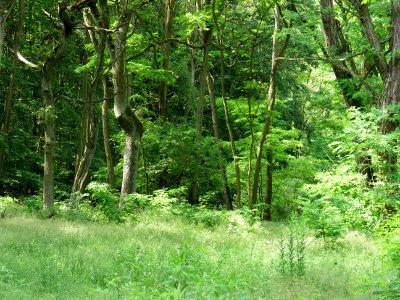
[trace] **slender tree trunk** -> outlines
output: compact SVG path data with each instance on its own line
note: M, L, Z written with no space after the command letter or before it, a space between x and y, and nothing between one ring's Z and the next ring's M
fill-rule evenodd
M103 75L102 81L103 85L103 91L104 99L102 105L102 121L103 137L103 141L106 159L108 174L108 182L113 190L117 189L116 188L115 179L114 165L113 156L110 143L110 136L108 122L108 100L110 97L108 80L106 75Z
M208 30L203 30L202 34L203 36L203 45L202 62L202 66L200 75L199 90L199 95L197 104L196 115L196 137L195 142L197 146L200 146L201 141L202 137L203 119L205 102L205 95L206 83L208 72L209 49L209 45L211 41L212 35L212 28L208 28ZM198 203L198 191L197 172L195 172L191 181L191 185L189 189L189 201L192 205ZM206 6L210 5L210 0L206 0L205 3ZM199 1L196 1L198 8L200 8Z
M2 0L0 3L0 68L1 66L2 59L3 53L3 49L5 34L5 30L6 22L12 11L15 5L16 1L17 0Z
M75 178L79 167L79 164L83 155L85 146L85 139L87 130L86 128L87 122L87 118L86 118L88 106L84 103L82 106L81 116L80 123L80 129L78 139L78 145L75 163ZM83 75L82 84L82 98L85 102L89 99L88 90L88 79L89 73L88 71L84 71ZM74 188L72 188L72 193L74 192ZM87 62L86 59L85 57L85 62Z
M267 221L271 221L272 215L272 209L271 211L273 192L272 190L273 186L273 152L271 147L268 147L267 150L266 157L267 161L266 182L266 188L265 205L265 209L263 219Z
M271 115L274 108L275 101L276 87L276 74L279 62L275 57L282 57L287 48L289 39L289 36L287 36L284 44L278 54L278 41L277 36L279 32L280 28L280 12L278 6L275 6L274 15L274 19L275 21L273 38L272 43L272 59L271 57L272 64L270 74L270 81L268 93L268 107L266 119L262 133L258 144L256 158L256 162L254 170L254 174L252 190L252 198L253 203L257 203L257 198L259 187L259 185L263 147L268 135L269 136L272 119ZM271 178L267 179L272 182L272 171L271 174ZM272 150L270 155L272 156Z
M78 192L83 193L86 187L90 170L91 163L93 158L97 142L98 132L98 122L97 118L96 105L92 102L94 98L93 91L91 91L87 100L87 103L83 103L86 107L84 110L84 114L82 117L85 124L84 129L83 146L83 152L78 162L73 185L72 193Z
M18 62L17 52L18 52L20 45L21 36L24 22L25 10L24 0L19 0L19 20L18 27L14 35L14 48L13 67L11 71L7 95L5 100L3 120L1 128L1 132L5 135L9 134L11 123L11 118L12 108L14 100L15 94L14 90L16 73ZM5 159L5 150L0 148L0 175L2 172ZM0 14L0 31L4 29L1 23L1 11ZM2 42L0 42L0 47L2 50Z
M217 154L220 173L224 188L224 199L227 210L233 210L232 202L232 198L227 179L226 172L226 168L222 156L222 149L220 136L218 123L217 116L217 112L214 81L209 71L208 73L207 78L208 91L209 89L210 102L212 117L213 130L217 145Z
M86 187L89 175L90 168L96 147L98 135L98 119L96 105L96 101L98 97L98 92L99 84L103 76L103 61L106 39L105 34L100 32L100 41L96 37L93 29L88 29L88 35L96 51L97 57L95 72L89 86L88 93L83 93L88 96L85 98L83 120L84 127L82 126L84 133L83 139L81 141L84 145L82 154L78 162L72 192L78 192L82 193ZM87 28L93 28L93 24L90 13L85 10L83 14L84 21Z
M172 36L172 28L174 16L174 0L165 0L164 20L165 40L166 40L163 46L163 70L170 70L170 51L171 43L170 39ZM167 110L167 95L168 89L167 80L161 80L160 89L160 114L162 118L166 118Z
M3 53L3 46L4 42L5 26L6 20L5 13L2 7L0 7L0 68L1 66L2 59Z
M239 210L242 206L241 199L241 189L240 170L237 152L235 142L234 136L229 116L229 110L226 98L225 83L225 52L223 42L223 32L219 24L218 18L215 7L215 0L212 3L212 13L214 29L216 30L217 40L217 44L220 50L221 70L221 96L223 104L224 112L226 127L227 127L230 141L230 146L234 163L235 174L236 190L236 205ZM222 10L224 11L226 7L225 0L222 0Z
M235 175L236 187L236 205L239 210L242 206L241 199L241 189L240 170L237 151L236 148L234 136L232 128L229 117L229 110L226 98L225 91L225 79L224 56L224 50L220 44L221 48L220 52L221 54L221 91L224 110L225 120L230 140L230 146L234 162Z

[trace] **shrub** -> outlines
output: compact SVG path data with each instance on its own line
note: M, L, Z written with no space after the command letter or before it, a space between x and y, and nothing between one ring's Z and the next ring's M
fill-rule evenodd
M378 233L382 238L382 252L383 256L387 258L387 262L389 266L394 270L394 275L389 281L384 288L381 289L380 293L383 299L400 299L400 215L399 213L395 215L382 226L378 229Z

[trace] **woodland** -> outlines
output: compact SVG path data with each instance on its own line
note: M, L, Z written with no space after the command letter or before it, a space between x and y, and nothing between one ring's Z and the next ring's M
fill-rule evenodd
M398 299L400 295L400 193L399 156L400 112L400 0L11 0L0 0L0 234L0 296L9 299L288 299Z

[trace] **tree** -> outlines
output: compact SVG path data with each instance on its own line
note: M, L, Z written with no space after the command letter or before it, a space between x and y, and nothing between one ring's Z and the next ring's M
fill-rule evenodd
M53 49L53 53L45 62L42 68L42 89L44 102L45 122L45 138L44 161L43 195L44 205L44 210L47 212L48 216L54 215L54 170L55 166L56 124L56 103L53 91L53 77L55 74L57 66L59 65L63 58L68 46L68 40L71 36L73 32L74 24L69 14L68 0L62 0L59 5L58 8L59 17L62 23L58 24L61 29L58 45Z
M124 131L125 137L125 143L122 184L121 189L121 202L125 196L136 191L136 185L138 166L139 150L139 142L143 132L143 125L130 106L128 96L128 87L126 69L126 42L130 26L133 9L128 3L118 3L116 8L119 13L118 20L115 30L112 30L114 36L107 38L106 44L111 61L111 69L114 94L114 115ZM110 17L107 1L100 0L100 16L96 8L92 8L93 15L97 17L97 22L100 28L109 29Z
M16 2L16 0L1 0L0 3L0 65L2 61L3 49L5 35L5 31L7 19L8 19L12 12Z
M250 209L257 200L259 185L259 177L261 170L261 163L264 144L270 132L273 111L275 102L276 92L276 74L280 60L275 59L278 57L282 57L288 46L290 36L287 35L282 46L278 50L278 36L280 28L280 15L281 13L279 8L276 4L274 11L274 18L275 22L273 39L272 44L272 64L270 74L270 79L268 93L268 105L264 127L260 139L258 143L256 161L252 190L251 202L249 201ZM266 202L267 206L266 210L267 212L265 217L270 219L270 207L272 200L272 170L268 170L268 186L269 186L266 198ZM268 160L269 168L272 168L272 149L269 149Z
M8 87L7 95L5 99L4 109L3 120L0 131L2 134L6 135L9 133L11 124L11 115L13 102L15 94L14 90L15 84L16 71L18 63L18 56L17 54L19 50L24 21L25 9L24 0L19 0L19 13L18 26L14 34L13 60L12 70L10 76ZM5 150L2 148L0 148L0 174L2 173L5 157ZM3 26L0 19L0 64L1 64L1 59L2 39L1 35L5 34L4 33L4 25ZM2 14L0 9L0 18ZM4 18L5 21L8 18ZM3 33L1 33L2 29Z
M199 81L199 93L197 105L196 110L196 137L195 142L199 147L202 137L203 123L205 100L205 93L207 77L209 73L209 68L208 64L209 60L209 52L210 44L212 36L212 26L209 25L201 29L202 37L202 62ZM189 195L189 202L193 204L198 203L198 183L195 174L191 183ZM204 6L207 11L210 9L211 0L205 0ZM196 5L200 11L201 5L200 0L196 0Z

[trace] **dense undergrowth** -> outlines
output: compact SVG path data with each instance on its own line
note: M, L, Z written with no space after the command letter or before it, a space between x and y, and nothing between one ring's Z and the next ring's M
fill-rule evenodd
M107 210L93 209L85 196L74 203L59 205L56 218L51 220L40 218L35 211L35 199L28 199L28 204L20 205L10 198L1 199L0 240L0 298L7 299L381 299L396 299L386 289L391 276L395 277L395 272L385 264L382 248L371 235L366 235L356 231L347 231L343 236L336 239L317 239L315 231L308 228L300 218L284 223L273 222L261 223L249 213L213 211L198 207L189 207L178 198L170 196L164 191L154 196L150 202L145 196L131 196L130 215L122 209L118 219L111 221L107 218ZM384 234L390 241L394 238Z

